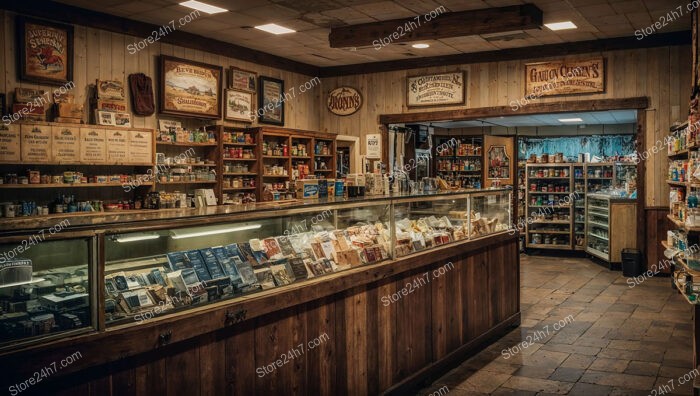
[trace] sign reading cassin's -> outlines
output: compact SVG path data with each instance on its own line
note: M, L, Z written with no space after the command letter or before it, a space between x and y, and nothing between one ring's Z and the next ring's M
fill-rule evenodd
M600 93L605 92L605 63L603 57L589 59L531 63L525 65L526 95L533 95L537 97L546 96L574 94Z
M407 106L423 106L452 105L463 104L465 100L465 73L462 71L457 72L409 77L407 79Z

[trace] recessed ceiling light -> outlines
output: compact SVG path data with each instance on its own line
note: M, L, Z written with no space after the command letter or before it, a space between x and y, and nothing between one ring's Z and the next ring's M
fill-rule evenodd
M429 48L430 46L429 44L423 43L415 43L417 44L413 44L412 47L418 49L422 49Z
M215 6L194 0L190 0L183 2L179 3L180 5L194 9L204 12L208 14L213 14L225 12L229 10Z
M569 21L563 21L565 22L560 22L545 24L545 26L554 31L561 30L572 29L576 29L577 27L573 22Z
M582 122L584 121L580 118L565 118L563 119L558 119L559 122L566 123Z
M255 26L255 28L270 33L278 35L280 34L284 34L296 32L297 31L272 23L270 24L267 24L263 25Z

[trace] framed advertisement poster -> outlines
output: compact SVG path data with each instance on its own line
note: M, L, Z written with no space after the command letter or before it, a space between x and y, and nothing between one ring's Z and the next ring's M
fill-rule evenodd
M254 113L253 104L253 93L229 89L225 90L225 102L224 119L234 121L252 122Z
M229 88L241 91L246 91L254 93L256 92L256 85L257 73L236 68L231 66L229 70L229 75L228 88Z
M258 122L282 126L284 125L284 81L268 77L262 76L259 78L258 111Z
M407 106L412 107L438 106L447 105L459 105L465 103L465 71L407 77Z
M163 114L168 114L198 118L204 118L221 119L222 67L168 56L160 55L159 111Z
M16 20L17 30L19 60L18 64L19 78L24 81L54 85L61 85L72 82L73 56L73 26L18 16Z

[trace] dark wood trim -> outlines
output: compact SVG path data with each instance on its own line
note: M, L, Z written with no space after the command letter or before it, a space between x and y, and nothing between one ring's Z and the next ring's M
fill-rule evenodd
M543 11L533 4L520 5L453 12L438 13L433 10L437 15L427 22L428 16L419 15L409 18L402 18L347 26L331 27L329 38L330 48L341 48L371 46L379 50L382 46L382 41L386 41L389 45L395 43L485 34L499 33L520 30L541 29L543 21Z
M19 0L7 0L0 3L0 8L26 15L77 25L143 38L151 36L153 31L162 27L142 22L46 0L23 1ZM222 41L182 31L177 30L160 38L161 42L203 51L250 62L263 66L267 66L311 76L318 76L320 72L319 67ZM185 12L183 8L183 17Z
M637 231L637 249L642 252L642 259L644 263L647 255L647 233L646 210L645 206L646 198L646 161L640 161L637 165ZM637 153L643 153L646 149L646 135L647 131L646 112L642 107L637 110L637 126L636 145ZM657 240L651 243L659 243Z
M605 51L610 51L686 45L691 45L691 31L681 31L679 32L663 33L652 35L642 40L638 40L633 36L547 45L516 48L505 50L488 51L441 56L406 59L378 62L327 67L322 68L320 77L332 77L402 70L457 65L518 60L527 60L554 57L560 57L579 54L598 53Z
M649 105L649 97L635 97L633 98L585 100L572 100L548 103L534 103L520 108L517 115L597 111L631 109L646 109ZM511 106L497 106L493 107L471 108L452 110L447 110L428 112L385 114L379 116L379 124L388 124L453 120L467 120L506 115L513 113Z
M168 344L175 344L216 331L234 331L252 319L345 292L356 290L369 284L423 268L428 263L444 262L457 255L463 257L490 248L510 244L517 245L517 237L505 232L483 238L455 243L445 247L371 265L366 265L338 273L288 286L281 290L270 290L196 308L180 313L135 324L120 325L101 332L95 332L36 345L21 349L0 353L0 367L14 367L12 378L28 378L42 363L64 358L79 349L83 357L77 362L60 371L61 376L128 357L151 352L162 348L161 335L170 334ZM229 318L231 314L244 312L244 321L234 324ZM18 366L12 363L20 360L37 362L36 365Z

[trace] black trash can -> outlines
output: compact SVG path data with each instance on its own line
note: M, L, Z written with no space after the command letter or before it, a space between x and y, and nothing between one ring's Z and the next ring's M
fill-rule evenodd
M642 255L641 251L637 249L626 248L622 250L622 272L625 277L632 277L641 275L645 270L643 267L642 259Z

